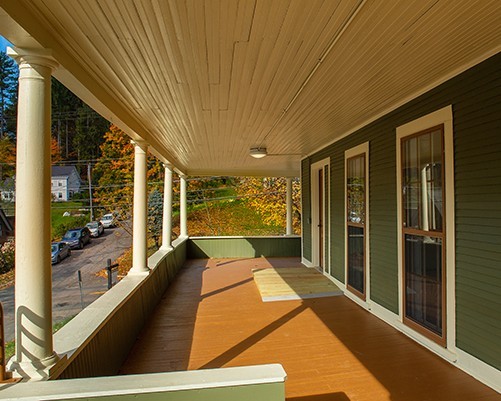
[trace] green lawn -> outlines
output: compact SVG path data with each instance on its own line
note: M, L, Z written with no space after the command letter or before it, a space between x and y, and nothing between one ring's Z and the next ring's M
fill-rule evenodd
M70 202L53 202L51 208L52 239L53 240L57 240L61 238L68 229L80 227L89 222L89 212L86 210L81 210L86 208L86 202L68 201ZM63 216L64 212L69 212L72 216Z

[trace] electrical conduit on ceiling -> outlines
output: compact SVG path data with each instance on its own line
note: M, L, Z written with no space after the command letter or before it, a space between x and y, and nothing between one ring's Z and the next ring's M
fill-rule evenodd
M264 143L271 133L281 121L292 106L318 69L328 55L342 36L346 30L348 28L367 1L368 0L360 0L356 7L352 11L332 40L304 81L291 100L282 112L263 139L260 147L264 147Z

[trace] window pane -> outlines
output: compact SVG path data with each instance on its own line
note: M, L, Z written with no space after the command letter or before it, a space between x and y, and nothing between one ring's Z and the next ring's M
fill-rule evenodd
M443 334L442 333L442 240L437 238L413 235L405 235L405 286L406 296L405 313L407 317L418 323L439 335Z
M440 128L434 131L422 134L402 141L402 195L404 227L418 229L426 231L442 231L443 219L443 203L442 155L443 151L442 138L442 131Z
M347 219L349 222L365 224L365 155L360 155L347 160Z
M362 227L348 226L348 284L363 294L364 292L364 228Z
M403 173L402 175L403 185L402 189L403 193L404 227L419 228L419 215L420 187L419 172L417 167L418 143L417 138L412 138L405 141L403 145Z

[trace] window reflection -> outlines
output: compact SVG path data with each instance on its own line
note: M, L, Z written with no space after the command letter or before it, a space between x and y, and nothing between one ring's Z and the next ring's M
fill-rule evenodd
M366 166L365 153L357 156L347 159L347 185L346 189L347 215L347 283L350 288L356 290L363 297L365 293L365 231L366 209L366 185L365 172Z
M443 335L444 287L443 256L444 197L443 162L443 125L402 140L402 191L404 258L405 305L405 317L440 337Z

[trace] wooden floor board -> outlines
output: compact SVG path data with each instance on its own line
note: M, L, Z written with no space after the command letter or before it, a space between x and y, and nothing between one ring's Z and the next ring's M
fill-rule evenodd
M252 269L299 265L298 259L259 259L242 260L190 260L167 292L140 336L122 369L123 374L173 371L275 363L281 363L287 373L286 392L289 401L396 401L501 400L500 395L440 358L361 308L344 296L263 303L252 279Z

